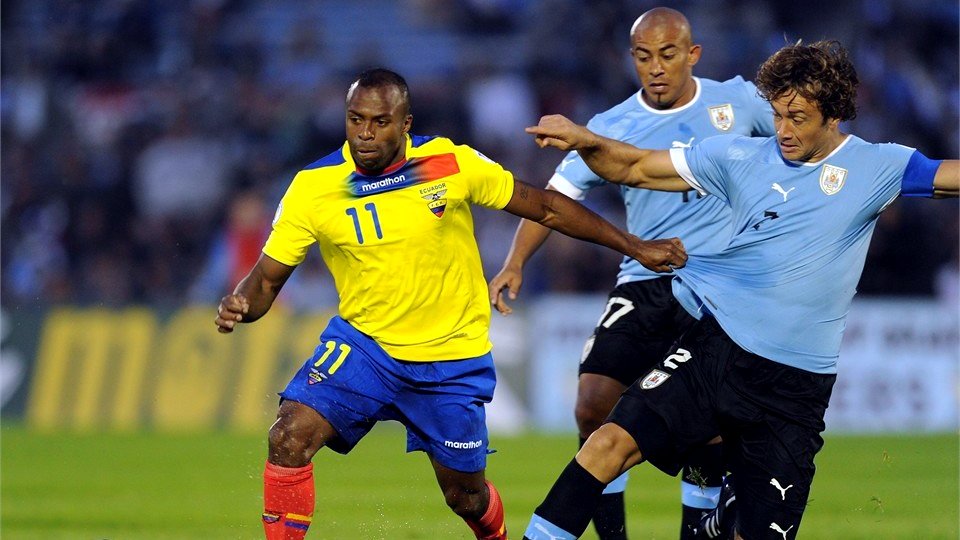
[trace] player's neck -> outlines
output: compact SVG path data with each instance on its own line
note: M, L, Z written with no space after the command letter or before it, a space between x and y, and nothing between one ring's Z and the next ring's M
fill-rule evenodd
M849 135L836 130L827 135L819 149L813 152L809 158L804 160L805 162L812 163L816 163L825 159L833 153L846 139Z

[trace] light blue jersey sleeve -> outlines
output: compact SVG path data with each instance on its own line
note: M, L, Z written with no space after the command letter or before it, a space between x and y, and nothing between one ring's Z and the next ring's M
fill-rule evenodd
M576 151L571 151L564 158L557 167L554 174L548 182L549 186L566 195L576 200L583 200L588 191L605 183L605 180L596 175L586 164ZM623 130L611 129L610 123L601 115L596 115L587 123L586 127L596 133L611 138L618 139L623 136Z
M730 201L728 190L729 177L728 172L728 156L736 151L734 144L738 139L744 139L739 135L719 135L705 139L698 144L688 148L674 148L670 150L671 159L678 174L701 195L713 195L729 205Z

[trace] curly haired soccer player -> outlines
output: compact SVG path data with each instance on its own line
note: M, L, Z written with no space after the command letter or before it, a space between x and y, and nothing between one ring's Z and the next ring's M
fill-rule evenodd
M719 435L737 488L732 532L740 539L793 540L799 529L814 472L814 457L823 445L824 416L836 375L838 354L847 313L863 269L869 241L880 213L900 196L956 197L960 188L960 161L929 159L915 149L896 144L873 144L840 130L840 122L855 117L857 76L845 50L836 41L786 46L764 61L755 82L774 110L775 138L718 135L692 147L659 151L642 149L600 136L559 116L544 117L538 127L528 128L540 145L576 151L600 177L630 186L667 191L694 190L720 199L733 210L734 235L725 249L714 255L692 256L673 282L674 294L691 315L700 319L657 366L628 388L604 425L594 432L560 476L534 514L525 533L529 539L570 539L582 534L605 485L643 460L673 475L679 471L685 452ZM716 525L706 536L724 535L723 522ZM722 496L719 508L728 508Z
M219 305L216 323L220 332L231 332L238 323L252 322L264 315L310 246L318 242L323 259L333 274L340 299L339 311L321 335L318 347L283 391L276 421L270 429L268 456L264 472L264 527L267 540L303 538L312 520L315 502L312 458L322 446L347 454L378 421L397 420L407 427L407 451L426 451L447 504L482 539L506 539L502 500L484 474L488 444L484 408L494 395L495 375L488 334L490 313L469 204L502 209L576 237L608 246L660 272L684 265L686 256L678 239L643 241L620 230L566 196L534 188L513 178L512 174L477 151L444 138L411 135L410 92L402 77L388 70L364 71L348 90L346 104L346 145L297 173L277 211L272 232L255 267Z
M758 96L755 86L739 77L723 82L693 77L693 68L700 58L701 47L693 42L690 24L681 12L660 6L643 13L634 23L630 33L631 54L641 89L625 101L591 119L587 127L602 135L642 147L667 148L693 145L708 137L726 133L762 136L774 135L771 106ZM616 283L592 336L588 338L579 367L575 413L580 445L601 425L625 389L663 358L677 337L695 321L678 303L671 292L671 275L655 273L628 258L622 262ZM680 237L689 255L723 250L732 233L731 209L716 197L702 197L693 192L667 193L622 186L621 193L626 206L627 230L641 237ZM681 478L681 539L690 539L703 514L716 506L725 469L719 444L714 444L692 450L686 457ZM521 221L502 270L489 282L491 301L501 314L511 313L504 296L516 297L522 283L522 267L549 235L551 230L529 221ZM626 472L607 486L592 520L600 540L621 540L627 537L624 498L627 476ZM547 186L578 200L606 181L588 168L576 151L564 157Z

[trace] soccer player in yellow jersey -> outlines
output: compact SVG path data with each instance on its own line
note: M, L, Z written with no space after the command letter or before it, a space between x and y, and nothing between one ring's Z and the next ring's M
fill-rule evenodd
M623 232L569 198L515 181L511 173L476 151L443 138L412 136L409 91L403 77L379 68L364 72L348 89L346 107L347 145L298 172L278 208L271 234L255 267L219 305L216 323L220 332L231 332L237 323L255 321L268 311L281 288L313 243L317 243L339 291L339 313L321 334L318 347L282 392L277 419L270 429L268 456L264 473L264 527L267 540L302 539L311 523L315 497L311 458L324 446L347 454L378 420L396 420L407 426L407 451L422 450L428 454L447 505L469 525L479 539L506 539L502 502L495 488L484 476L487 446L484 406L494 395L495 375L488 336L490 309L468 203L502 209L572 236L608 246L659 272L684 265L686 255L678 239L645 241Z

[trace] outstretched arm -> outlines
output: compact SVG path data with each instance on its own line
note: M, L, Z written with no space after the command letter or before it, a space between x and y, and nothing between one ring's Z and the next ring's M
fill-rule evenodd
M564 150L577 150L584 161L597 175L611 182L633 187L664 191L687 191L692 188L679 175L674 167L669 155L669 151L641 149L628 144L601 136L573 122L561 115L549 115L541 118L539 125L526 128L526 132L534 135L537 143L541 148L551 146Z
M559 192L539 189L517 180L515 184L513 196L504 209L512 214L538 223L572 237L589 241L608 247L637 260L646 267L657 272L669 272L674 268L683 266L686 261L686 254L679 239L675 238L646 241L640 239L619 229L595 213Z
M934 198L957 197L960 195L960 161L956 160L943 160L937 170L934 179Z
M223 297L218 308L216 322L219 332L224 333L232 332L237 322L249 323L257 320L269 310L282 287L292 273L295 267L285 265L262 253L259 260L249 273L237 286L232 294Z

